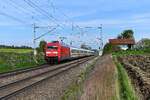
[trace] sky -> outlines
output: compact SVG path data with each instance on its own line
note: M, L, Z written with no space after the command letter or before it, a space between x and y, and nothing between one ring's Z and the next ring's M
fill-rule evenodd
M25 45L33 47L33 24L40 28L36 28L36 37L38 37L50 30L56 28L55 30L49 33L41 38L37 40L37 46L40 40L45 40L49 42L53 40L60 40L59 36L60 37L66 37L65 41L68 45L72 39L73 43L73 46L79 47L83 43L92 47L93 48L99 48L99 42L98 38L100 37L100 31L97 27L101 24L103 25L103 40L104 44L108 42L108 39L116 38L118 34L122 33L124 30L131 29L134 31L134 35L136 42L143 38L150 38L150 5L149 7L150 1L148 0L1 0L0 7L0 45L14 45L18 46ZM84 28L86 27L92 27L90 28Z

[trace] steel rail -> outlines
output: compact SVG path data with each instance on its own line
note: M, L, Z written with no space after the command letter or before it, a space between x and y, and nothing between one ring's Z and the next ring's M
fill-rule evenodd
M51 66L47 64L44 64L40 65L28 68L20 69L10 71L6 72L4 72L0 73L0 78L4 78L9 76L16 75L30 71L33 71L39 69L50 67ZM42 66L42 67L41 68L41 66Z
M35 75L21 80L8 84L1 87L0 86L0 90L6 88L12 87L13 85L20 84L20 83L33 78L46 74L45 75L48 73L55 71L59 69L65 68L72 64L76 64L74 65L73 66L66 69L60 72L55 73L55 74L45 78L39 81L35 82L30 85L29 85L17 90L5 95L0 97L0 100L3 99L5 99L17 93L18 93L23 90L34 85L39 83L43 81L53 77L63 72L68 70L81 64L85 62L86 61L87 61L92 57L88 57L88 58L81 59L80 63L79 61L73 62L75 63L70 63L70 64L59 67L52 70L50 70L46 72Z
M0 86L0 89L5 88L10 85L16 84L16 83L25 81L32 78L37 77L44 74L54 71L58 69L63 68L70 65L78 62L78 60L75 61L68 64L63 65L59 67L54 68L44 72L42 72L38 74L31 76L28 77L23 79L18 80L14 82L13 82ZM82 59L81 58L81 60L82 60ZM83 58L83 60L84 60L84 59ZM33 70L32 69L32 71L33 71Z
M54 66L55 64L50 66L49 64L42 64L40 65L28 68L20 69L10 71L6 72L0 72L0 78L4 78L9 76L16 75L27 72L36 70L50 67ZM75 61L79 59L75 59L74 61Z

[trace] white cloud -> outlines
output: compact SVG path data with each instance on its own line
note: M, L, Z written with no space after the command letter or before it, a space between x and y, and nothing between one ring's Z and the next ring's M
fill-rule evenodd
M132 17L136 19L142 18L145 18L150 17L150 13L144 13L140 14L136 14L135 16Z

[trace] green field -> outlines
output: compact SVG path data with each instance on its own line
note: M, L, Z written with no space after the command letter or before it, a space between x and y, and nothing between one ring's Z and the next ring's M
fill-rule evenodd
M33 52L33 49L10 49L4 48L0 48L0 52L10 53L14 52L12 53L29 53Z
M7 49L3 48L1 49L0 50L0 72L5 72L13 70L26 68L39 65L45 63L44 56L44 54L42 53L37 54L36 58L37 62L36 63L35 58L33 54L33 49Z

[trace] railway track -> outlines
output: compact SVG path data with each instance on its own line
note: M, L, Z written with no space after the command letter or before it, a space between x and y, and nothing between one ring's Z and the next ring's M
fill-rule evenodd
M75 62L80 60L81 59L76 59L78 60L74 60L66 63L63 63L55 65L50 65L46 64L39 66L31 68L24 69L13 71L8 72L4 73L1 73L0 82L0 87L4 86L3 85L11 83L17 81L15 80L20 80L28 77L33 76L40 73L45 72L48 70L52 70L58 67L65 66L68 64L71 64Z
M33 67L22 69L15 70L11 71L5 72L0 73L0 78L4 78L9 76L16 75L27 72L35 70L45 68L50 66L48 64L44 64L42 65L41 65ZM41 66L42 66L42 67L41 68Z
M7 78L7 77L16 75L28 72L32 71L46 68L51 67L49 64L43 64L41 65L32 67L23 69L19 69L11 71L5 72L0 72L0 78ZM56 65L51 65L54 66ZM78 60L78 59L77 58L77 60ZM75 61L76 61L76 60L75 59Z
M13 96L18 93L19 93L24 90L30 88L35 85L39 84L45 80L46 80L55 76L70 69L74 67L76 67L81 64L87 61L92 58L94 57L87 57L89 58L85 58L78 60L74 61L70 63L65 64L61 66L51 69L48 70L34 75L32 76L27 77L16 81L14 82L9 83L2 86L0 86L0 100L3 100Z

